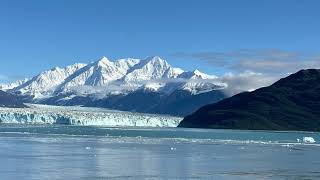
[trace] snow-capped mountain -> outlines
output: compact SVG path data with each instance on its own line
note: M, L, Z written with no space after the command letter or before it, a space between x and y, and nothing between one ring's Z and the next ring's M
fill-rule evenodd
M84 64L75 64L73 65L65 67L67 68L62 68L56 67L50 70L46 71L43 72L24 83L12 89L12 91L17 92L19 92L19 94L26 95L34 96L34 98L42 98L53 93L56 87L57 87L62 83L71 75L86 65Z
M162 88L166 86L173 86L194 92L194 91L201 92L201 87L207 89L211 86L211 90L225 87L225 84L214 81L218 77L205 74L197 70L190 72L183 71L182 69L173 67L166 61L156 56L142 60L136 59L122 59L112 62L108 58L104 57L97 61L87 64L76 64L61 68L57 67L43 72L26 82L22 83L17 86L13 87L11 91L24 95L29 95L34 97L34 99L41 99L64 93L76 92L78 93L84 91L80 89L86 88L86 94L90 94L90 87L92 87L92 94L96 94L96 89L102 89L105 94L112 93L112 91L122 91L119 93L124 93L136 90L140 88L151 89L155 91L169 89L168 87ZM11 89L7 87L6 90Z
M10 89L8 85L4 90L18 95L30 97L31 102L57 105L80 105L110 107L105 104L116 105L119 103L119 107L111 107L122 110L139 111L139 107L125 108L133 101L137 101L136 96L151 94L156 94L151 98L160 97L149 105L161 104L165 97L168 97L175 92L180 91L186 92L189 97L212 91L219 91L227 87L227 84L220 82L216 76L203 73L198 70L192 71L185 71L179 68L171 66L168 62L158 56L154 56L142 60L129 58L112 61L105 57L88 64L81 64L79 63L62 68L57 67L43 72L29 80L25 82L15 85ZM185 96L176 96L180 98L185 98L186 94L182 93ZM209 97L207 101L212 102ZM105 103L106 100L112 102ZM215 100L220 98L214 97Z
M157 79L172 78L176 78L182 71L179 70L174 68L170 65L164 60L159 57L155 56L155 57L148 58L139 62L136 66L131 69L128 74L125 75L123 79L126 82L135 82L151 80Z
M179 77L178 75L179 78L190 79L216 79L219 77L212 75L208 75L204 73L203 73L196 69L197 70L191 71L189 71L180 73Z

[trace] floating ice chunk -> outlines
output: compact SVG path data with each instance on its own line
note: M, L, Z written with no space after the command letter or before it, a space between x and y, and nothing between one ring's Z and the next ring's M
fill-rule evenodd
M315 143L316 142L313 137L303 137L303 142L306 143Z
M284 144L280 146L285 147L289 148L294 146L291 144Z

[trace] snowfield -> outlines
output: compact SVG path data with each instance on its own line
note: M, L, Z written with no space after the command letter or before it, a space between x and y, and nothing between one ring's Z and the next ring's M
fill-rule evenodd
M107 126L116 127L120 126L145 127L177 127L180 122L183 118L170 116L161 115L145 114L139 113L118 111L99 108L78 107L72 106L67 107L65 106L53 106L43 105L27 104L30 108L6 108L0 107L0 123L10 123L33 124L58 124L81 125Z

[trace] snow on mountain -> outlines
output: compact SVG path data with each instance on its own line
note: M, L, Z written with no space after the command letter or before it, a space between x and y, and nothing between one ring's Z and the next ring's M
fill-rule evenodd
M191 72L185 71L179 68L172 67L168 62L158 56L154 56L143 60L130 58L126 59L121 59L116 61L112 61L105 57L102 58L97 61L87 64L76 64L62 68L57 67L53 69L43 72L26 82L14 87L12 91L18 94L32 96L36 99L41 99L58 95L62 93L66 94L87 95L93 94L100 98L110 94L120 94L134 91L138 89L143 89L168 93L168 90L173 91L180 88L191 92L195 94L211 90L218 88L225 87L225 84L219 83L216 76L208 75L197 70Z
M14 82L7 84L0 84L0 90L4 91L12 89L17 87L23 84L29 80L27 77L26 79L22 80L18 80Z
M40 98L46 95L48 95L54 92L54 88L61 84L67 78L75 72L80 69L87 65L84 64L79 64L79 63L63 68L56 67L50 70L43 72L26 82L18 86L12 90L17 91L21 94L23 94L35 96L35 98Z
M150 80L157 79L168 78L172 78L177 77L177 72L179 72L175 69L164 60L157 56L149 58L148 58L144 60L140 61L140 63L133 67L133 69L124 77L124 81L127 82L133 82Z
M184 84L183 85L181 89L186 90L190 92L195 95L198 94L210 91L214 89L223 89L227 87L227 84L218 81L218 77L213 75L209 75L201 72L198 70L193 70L195 71L184 72L179 75L178 78L187 79L189 80Z
M74 107L61 107L55 106L39 105L27 104L30 108L6 108L0 107L0 123L38 124L58 124L81 125L85 125L108 126L113 127L118 126L122 126L129 127L127 126L140 127L177 127L182 118L170 116L137 113L118 111L96 108Z
M116 63L114 63L116 67L124 69L126 72L131 68L140 62L140 59L126 58L128 59L120 59L116 61L114 62Z
M166 85L165 83L161 83L151 82L152 83L147 83L142 86L142 89L156 92L157 91L158 91Z
M173 68L172 71L173 76L176 78L177 77L185 71L180 68Z
M109 84L111 82L119 79L126 75L127 72L134 64L139 62L138 60L136 61L129 59L128 61L122 60L117 61L116 63L112 62L108 59L105 56L98 61L92 63L86 66L80 70L74 73L69 77L60 85L58 90L62 91L66 91L70 90L70 88L78 86L105 86Z
M196 69L197 70L185 72L182 73L177 77L181 78L186 79L216 79L219 77L212 75L208 75L204 73L203 73Z
M199 82L191 82L193 81L185 83L181 89L191 92L194 95L203 93L208 92L214 90L223 89L227 88L227 84L226 83L214 82L205 82L207 81Z

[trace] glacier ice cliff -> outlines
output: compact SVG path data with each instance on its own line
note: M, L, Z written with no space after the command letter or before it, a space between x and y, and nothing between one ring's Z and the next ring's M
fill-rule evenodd
M95 108L79 107L71 106L67 107L42 105L28 104L29 108L0 108L0 123L10 123L33 124L60 124L77 125L110 126L115 127L113 126L152 127L177 127L180 122L183 118L163 115L158 115L148 114L129 112L110 110L99 108Z

